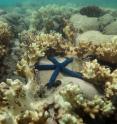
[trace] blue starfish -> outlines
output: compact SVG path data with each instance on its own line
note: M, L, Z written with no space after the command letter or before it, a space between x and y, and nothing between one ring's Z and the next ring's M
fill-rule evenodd
M51 77L48 83L48 87L51 88L54 84L57 77L59 73L60 72L61 72L68 75L72 77L74 77L82 79L82 74L81 73L70 70L69 69L64 66L66 66L74 60L71 58L65 58L67 59L63 62L62 63L58 62L54 56L52 56L47 58L54 64L52 65L53 64L43 65L35 64L35 69L42 70L54 70L54 72L53 72Z

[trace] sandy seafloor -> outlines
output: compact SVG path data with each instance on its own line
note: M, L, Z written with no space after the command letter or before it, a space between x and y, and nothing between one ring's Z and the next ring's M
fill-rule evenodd
M0 124L117 124L117 15L116 2L111 0L109 6L105 7L106 6L105 2L101 2L98 7L94 6L94 3L90 5L87 3L83 3L78 6L75 4L60 5L51 3L54 1L50 1L51 4L46 5L46 1L43 1L36 5L36 1L29 4L26 0L23 4L18 1L11 4L11 3L5 0L0 6L0 77ZM64 61L66 56L67 57L73 58L73 62L68 67L70 70L82 73L83 79L74 78L70 76L59 74L56 80L60 83L57 85L55 80L55 85L50 88L46 85L53 71L42 71L35 69L35 63L51 64L47 57L53 55L54 55L58 61ZM4 5L6 1L7 6ZM96 5L98 5L98 0Z

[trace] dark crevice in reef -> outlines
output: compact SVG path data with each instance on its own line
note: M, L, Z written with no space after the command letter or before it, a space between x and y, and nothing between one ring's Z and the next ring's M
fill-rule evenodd
M89 55L85 58L83 58L84 60L93 61L94 59L98 59L97 60L100 65L107 67L105 68L110 68L111 72L115 70L117 68L117 64L116 63L112 63L104 61L99 59L94 55Z
M74 112L79 115L79 116L83 118L84 124L106 124L106 119L104 118L102 118L98 116L95 117L95 119L91 118L88 113L83 113L85 112L81 109L83 108L78 108L74 109ZM100 115L100 114L99 113L99 115Z
M80 14L85 15L89 17L99 17L104 15L105 14L104 10L100 8L97 6L87 6L80 9Z
M6 69L7 68L9 67L3 63L3 59L0 59L0 82L1 82L6 78L3 76L7 74Z
M106 66L104 67L108 67L112 70L110 71L113 71L117 68L117 64L107 62L99 60L98 61L100 64Z
M74 112L80 116L81 117L82 117L85 124L117 124L117 122L116 118L117 114L111 114L109 117L102 116L104 117L99 116L102 115L100 113L94 118L96 119L91 118L89 115L89 114L83 112L82 108L78 108L74 109ZM115 112L116 113L117 113L117 111Z

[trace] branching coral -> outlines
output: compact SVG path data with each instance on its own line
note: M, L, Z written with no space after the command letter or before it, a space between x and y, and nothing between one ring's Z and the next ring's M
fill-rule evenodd
M4 44L8 44L10 39L11 39L12 35L10 27L8 24L1 21L0 22L0 43Z
M37 29L38 30L42 30L46 33L48 33L54 30L55 31L63 34L63 29L67 24L65 23L67 23L70 16L72 14L78 11L76 8L70 7L61 6L55 5L48 5L44 7L41 7L38 11L33 13L32 15L30 28L32 30L33 28L33 30Z
M1 110L0 111L0 117L1 115L0 122L2 124L27 124L32 123L37 124L42 123L44 118L42 117L43 115L43 110L39 110L40 106L41 106L40 103L36 102L36 100L34 100L34 96L32 86L28 85L24 85L21 81L17 80L13 80L15 81L9 79L5 84L4 82L0 84L0 99L1 97L0 106Z
M8 52L9 48L10 41L12 37L12 34L10 26L6 23L2 21L0 21L0 77L4 77L3 76L5 73L6 66L3 64L3 61Z
M58 123L63 124L83 124L83 115L80 113L84 113L94 119L95 117L107 118L111 116L117 110L113 104L112 97L116 95L117 91L117 83L116 85L117 75L116 77L117 72L115 69L112 73L110 69L100 65L97 60L86 62L82 67L82 72L85 79L94 84L104 89L104 94L93 97L95 98L90 99L81 91L79 86L75 84L71 83L65 85L64 87L52 92L50 91L53 94L44 98L40 98L39 94L41 86L40 85L41 82L36 79L35 71L34 67L35 63L39 61L42 57L46 57L50 55L54 55L75 56L84 57L88 55L93 54L98 58L97 51L101 45L95 45L91 43L80 43L79 46L75 47L70 42L66 40L58 33L52 33L48 34L40 33L36 33L27 31L23 31L19 36L22 43L22 49L24 53L23 54L20 61L17 64L17 71L19 75L24 76L26 80L26 84L24 84L19 80L14 80L8 79L5 84L3 81L0 85L0 108L1 106L0 115L0 124L10 124L8 123L16 124L27 124L31 123L38 124Z
M95 60L91 62L86 62L83 67L82 70L82 72L84 76L84 78L95 85L96 85L103 89L105 93L105 96L111 98L112 96L116 96L117 94L117 69L112 72L111 71L110 69L105 67L106 66L102 66L96 61L98 60Z
M40 34L36 34L36 35L30 32L23 32L21 35L21 40L24 41L24 45L26 49L25 48L25 52L22 58L22 59L17 65L18 72L21 72L23 75L23 71L26 77L26 74L28 79L29 77L26 73L29 72L27 73L31 72L32 74L32 70L29 70L32 68L30 68L31 66L34 67L34 65L38 60L39 57L43 57L45 54L47 50L48 49L50 48L57 49L59 48L62 43L63 45L63 40L60 34L52 33L54 34L46 34L42 33ZM24 72L24 70L26 71Z
M11 29L10 31L10 26L8 24L1 21L0 22L0 58L4 56L5 54L6 52L7 54L7 49L8 51L7 47L12 36Z
M103 42L99 44L96 44L92 42L88 42L82 41L84 42L79 42L77 49L77 52L78 56L85 57L89 55L93 55L94 56L100 61L107 63L111 65L111 64L116 66L117 62L117 37L115 36L114 36L111 41L107 42Z
M69 103L67 106L66 101L65 103L60 95L53 94L54 98L55 99L50 98L46 100L41 99L38 97L37 91L33 86L28 84L24 84L19 80L14 80L8 79L5 84L3 81L0 85L0 123L3 124L27 124L31 123L36 124L47 124L55 122L59 122L61 124L69 124L69 120L72 124L83 124L83 122L81 118L77 115L72 115L70 114L70 110ZM58 99L56 103L56 98Z
M105 43L100 44L96 50L96 52L95 53L98 58L103 61L114 64L117 64L117 37L114 37L112 40L112 41Z
M112 79L111 80L106 82L105 87L105 92L107 93L105 93L107 97L109 97L116 96L117 94L117 69L112 73L111 74Z
M91 100L91 101L86 98L83 94L79 87L75 85L72 84L68 85L67 85L64 90L61 91L61 93L64 99L70 103L73 108L71 109L77 109L78 112L81 108L83 112L87 113L93 118L97 117L95 116L100 116L100 114L102 115L109 116L110 113L111 115L114 109L115 109L111 101L103 98L100 97L102 96L95 96L93 100Z
M105 66L100 66L100 64L96 61L98 60L94 60L91 62L86 62L83 66L82 72L84 76L87 80L90 80L90 82L94 82L93 83L98 85L103 86L105 82L111 79L111 75L109 74L111 74L111 70L108 68L103 67Z

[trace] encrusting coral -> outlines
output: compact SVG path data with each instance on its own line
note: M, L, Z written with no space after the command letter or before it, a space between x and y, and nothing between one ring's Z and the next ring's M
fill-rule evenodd
M99 17L103 15L104 15L104 10L103 10L100 8L96 6L88 6L84 7L80 9L80 13L83 15L86 15L90 17Z

